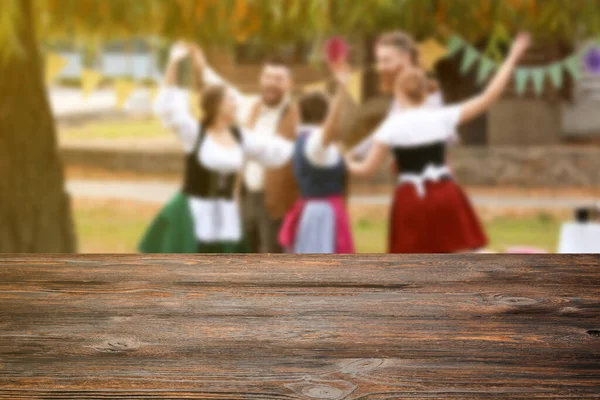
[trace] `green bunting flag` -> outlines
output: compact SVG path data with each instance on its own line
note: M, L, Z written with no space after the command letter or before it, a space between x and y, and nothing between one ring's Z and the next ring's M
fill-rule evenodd
M520 68L516 70L515 75L515 88L518 95L522 96L525 92L530 74L530 70L525 68Z
M553 84L556 89L560 89L562 87L563 81L563 67L561 62L557 62L548 67L548 72L551 80Z
M463 41L460 37L456 36L452 36L449 40L447 46L447 56L450 57L454 56L456 54L463 48L465 43Z
M564 64L567 71L571 74L574 79L579 79L581 76L581 70L580 65L579 58L575 56L571 56L566 60Z
M474 48L470 46L466 47L466 48L461 67L461 72L463 75L467 73L478 59L479 55L478 51Z
M535 68L531 70L531 72L534 90L536 95L539 96L541 95L544 89L545 76L545 72L544 68Z
M477 83L480 85L484 83L488 78L490 74L496 67L495 63L490 59L486 57L482 57L480 61L479 69L478 70Z
M576 80L581 78L583 73L582 64L586 51L591 45L581 50L572 54L567 58L549 65L532 68L518 68L514 74L516 91L519 95L523 95L526 91L530 79L531 79L535 93L539 96L544 92L546 76L548 77L556 89L560 89L564 83L564 79L563 75L565 70ZM447 51L445 57L451 57L463 51L460 69L461 74L466 75L472 68L475 63L479 60L480 64L477 70L477 84L481 85L488 79L490 75L498 66L493 60L482 54L478 50L467 43L464 39L457 35L455 35L449 38L446 47ZM595 40L600 46L600 38L596 38Z

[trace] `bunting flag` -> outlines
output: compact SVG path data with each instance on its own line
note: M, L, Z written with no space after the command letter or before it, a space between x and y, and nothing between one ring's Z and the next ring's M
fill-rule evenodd
M531 79L535 95L540 96L544 90L547 78L556 89L561 89L565 82L564 75L566 71L574 80L580 79L585 71L590 74L600 74L600 38L594 42L564 59L545 66L539 66L531 68L516 68L514 75L516 93L523 96ZM462 52L462 61L460 67L460 72L467 75L478 62L476 73L476 80L479 85L483 84L498 67L498 64L460 37L456 35L450 37L445 46L434 39L429 39L419 44L423 68L429 71L442 59L454 56ZM57 53L50 53L46 55L45 66L45 79L47 84L51 84L68 64L68 60ZM87 68L83 68L81 74L81 84L83 97L87 98L98 86L104 78L100 72ZM116 92L117 106L123 108L137 85L129 80L117 79L114 86ZM363 78L361 70L352 74L348 87L349 93L356 103L361 103ZM303 86L303 92L309 92L314 91L326 93L328 88L327 81L319 81ZM190 105L195 117L200 118L202 114L199 103L199 94L191 91L190 98ZM155 99L158 92L158 88L148 88L151 100Z
M515 79L516 91L518 95L522 95L524 94L527 87L528 82L530 74L530 70L526 68L521 68L516 70L515 75Z
M362 71L357 71L352 74L348 87L348 91L350 95L356 103L360 104L362 100Z
M582 77L584 64L588 72L600 74L600 48L596 48L592 45L571 55L566 59L543 66L532 68L519 68L515 70L514 76L516 92L520 95L525 93L530 78L535 92L539 96L544 92L546 78L548 77L556 89L560 89L564 83L563 73L567 71L573 79L577 80ZM440 58L451 57L463 51L460 72L464 75L469 72L475 63L480 62L477 72L477 83L482 84L494 70L498 68L498 64L482 54L459 36L455 35L448 39L445 54Z
M473 47L471 46L467 46L469 47L466 47L461 66L461 72L463 75L467 73L468 73L471 68L479 58L479 54L477 50Z
M116 79L114 87L115 87L116 97L117 102L116 103L118 108L124 108L127 101L135 89L136 87L135 83L130 80L122 79Z
M496 69L496 64L490 59L484 56L480 61L477 78L477 83L480 85L484 83L488 78L491 73Z
M544 89L545 78L546 76L545 72L543 68L533 68L530 73L532 78L533 85L536 96L538 96L539 97L542 93Z
M191 90L189 96L189 103L191 112L194 117L198 120L199 120L203 117L203 113L200 104L200 95L198 92Z
M99 84L102 79L102 74L94 70L85 68L82 70L82 74L81 78L83 97L86 98L90 95Z
M566 69L571 75L574 79L580 79L582 74L580 59L579 58L575 56L570 56L564 63Z
M68 63L68 60L60 55L55 53L51 53L46 56L45 69L45 80L48 85L52 83L60 73L64 69Z
M437 40L433 39L429 39L419 44L419 52L421 59L421 64L424 69L430 72L440 60L446 57L449 52L448 48L441 45Z
M305 93L317 91L315 92L327 92L327 82L325 81L319 81L319 82L308 84L303 86L303 92Z
M458 53L464 46L464 42L463 41L460 37L456 36L452 36L449 40L447 44L447 51L446 55L447 57L451 57Z
M562 63L558 62L551 65L548 70L550 78L552 82L556 89L560 89L562 87L563 83L563 68Z

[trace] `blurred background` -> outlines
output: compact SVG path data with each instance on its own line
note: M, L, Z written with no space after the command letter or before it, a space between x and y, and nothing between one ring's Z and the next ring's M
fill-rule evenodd
M489 252L533 252L578 251L578 241L587 243L587 253L600 245L597 205L600 200L600 0L44 0L0 0L0 252L133 252L150 220L181 185L184 158L179 142L152 116L151 107L172 42L183 38L201 44L212 67L246 94L256 93L261 64L271 53L283 54L293 68L296 92L327 86L328 74L323 61L323 42L334 35L344 37L351 46L351 62L359 73L355 91L362 101L379 96L371 49L378 33L399 28L409 33L421 44L423 66L439 81L446 103L457 102L478 92L501 60L516 31L531 31L536 42L514 77L513 86L486 116L461 129L461 142L451 149L450 164L460 183L464 185L483 220L491 241ZM349 202L356 243L360 252L385 252L388 218L393 182L389 171L383 171L373 179L352 181ZM180 76L181 85L192 85L188 65ZM578 227L577 233L565 233L566 227Z

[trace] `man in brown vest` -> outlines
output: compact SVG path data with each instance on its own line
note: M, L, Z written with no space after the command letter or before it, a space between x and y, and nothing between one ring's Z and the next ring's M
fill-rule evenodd
M278 242L278 235L283 217L298 198L298 190L291 163L276 169L265 169L255 162L248 162L243 172L241 205L244 222L245 236L249 243L252 252L271 253L281 253L282 249ZM298 121L297 107L291 99L292 78L290 69L281 60L273 58L267 61L263 66L259 80L260 92L258 99L253 100L233 89L239 104L251 104L248 117L240 116L242 122L257 135L279 135L289 140L295 140ZM203 81L208 84L228 84L206 64L203 70Z

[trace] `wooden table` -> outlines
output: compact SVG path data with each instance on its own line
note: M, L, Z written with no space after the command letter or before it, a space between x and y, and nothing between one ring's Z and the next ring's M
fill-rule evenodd
M236 399L449 399L600 398L600 256L504 256L482 255L438 256L137 256L28 256L0 255L0 399L183 398Z

